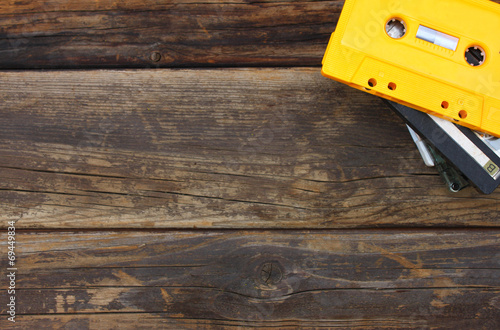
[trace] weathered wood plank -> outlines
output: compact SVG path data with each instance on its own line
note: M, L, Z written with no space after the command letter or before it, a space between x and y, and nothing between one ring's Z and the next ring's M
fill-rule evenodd
M229 2L219 1L198 2L194 1L116 1L107 0L90 2L64 1L31 1L27 2L7 1L0 5L0 68L62 68L101 67L151 67L263 65L268 66L319 65L329 38L335 27L343 4L342 0L322 1L279 1L251 2L238 0Z
M96 325L97 316L103 315L101 327L116 322L118 316L124 320L136 319L128 327L140 325L151 326L178 322L187 326L194 319L204 320L201 325L251 326L256 325L286 326L303 325L312 326L413 327L466 327L491 329L500 326L500 230L410 231L386 230L358 230L354 231L241 231L201 232L197 231L139 232L125 231L105 232L18 232L16 297L18 304L19 327L48 324L52 326L68 323ZM2 315L5 311L4 298L2 294ZM1 267L7 267L3 258Z
M425 167L402 122L377 98L321 77L318 69L226 69L210 70L85 71L55 72L1 72L0 83L0 219L19 219L18 228L144 228L148 227L181 228L236 228L283 227L322 228L392 226L499 226L500 193L484 196L471 189L453 195L446 190L435 170Z
M389 328L410 329L418 329L427 328L430 324L435 327L444 329L453 326L464 328L474 328L488 330L494 328L497 323L493 321L481 321L463 319L450 321L446 320L433 320L429 322L423 319L411 318L407 320L366 320L362 318L315 321L293 319L283 321L261 320L256 319L251 321L229 320L216 319L212 320L202 319L188 319L177 317L173 317L164 312L152 313L120 313L78 314L20 315L17 323L22 325L8 327L8 329L23 329L28 328L59 329L139 329L163 328L188 329L241 329L258 327L258 329L280 329L288 330L300 328L312 329L335 328L348 329L352 328L361 329L385 329Z
M0 68L67 68L146 67L227 66L300 66L319 65L330 35L334 30L344 2L340 0L322 1L213 1L202 2L179 0L146 1L130 0L109 0L86 2L54 0L36 1L4 1L0 6Z

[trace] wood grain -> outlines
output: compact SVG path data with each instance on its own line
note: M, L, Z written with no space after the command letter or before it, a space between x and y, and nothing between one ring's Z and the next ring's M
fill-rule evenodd
M87 68L110 67L174 67L197 66L298 66L319 65L330 35L334 30L343 4L341 0L323 1L267 1L263 2L243 1L152 1L114 1L109 0L88 2L68 1L5 1L0 6L0 68Z
M389 230L357 230L351 231L166 231L140 232L135 231L37 232L19 232L17 238L18 250L17 273L19 326L66 325L85 325L91 328L106 328L121 324L126 328L164 325L194 327L206 325L237 326L265 325L270 326L294 326L427 327L461 327L490 329L500 326L500 230L411 231ZM274 269L262 269L270 263ZM2 233L2 246L7 241ZM2 315L5 308L2 300Z
M471 188L456 194L448 193L434 169L425 168L402 122L378 99L320 76L319 65L344 1L283 1L103 0L86 2L70 0L6 1L0 3L0 69L71 69L67 71L0 71L0 228L5 229L10 221L16 221L16 324L6 321L7 281L0 280L0 329L233 329L360 328L364 329L419 328L500 329L500 191L485 197ZM0 231L0 250L7 251L7 231ZM142 68L138 70L77 70L96 68ZM0 258L1 270L8 269L6 254Z
M26 68L91 68L221 66L319 66L331 34L335 29L344 1L340 0L322 1L251 1L239 0L227 2L214 0L199 2L188 0L146 0L107 0L86 2L65 0L3 1L0 5L0 69Z
M499 192L485 197L471 188L455 195L446 190L435 170L425 167L402 122L379 99L326 79L315 69L227 69L217 70L76 71L60 72L0 72L0 143L0 218L18 220L18 228L288 228L324 228L398 226L499 226Z

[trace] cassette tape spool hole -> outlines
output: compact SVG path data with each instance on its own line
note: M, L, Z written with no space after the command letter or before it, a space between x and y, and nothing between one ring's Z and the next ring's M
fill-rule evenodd
M369 79L368 83L369 87L375 87L377 84L377 80L373 78Z
M387 22L385 26L385 30L388 36L394 39L399 39L406 35L407 29L406 23L401 19L399 18L392 18L387 21Z
M469 65L474 66L479 66L483 64L485 62L486 54L483 48L479 46L475 45L466 49L465 54L465 59Z

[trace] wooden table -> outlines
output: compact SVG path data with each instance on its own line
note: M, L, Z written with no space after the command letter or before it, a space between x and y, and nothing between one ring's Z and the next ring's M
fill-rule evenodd
M455 194L447 191L436 171L425 167L402 121L377 98L320 76L320 62L330 34L334 30L344 1L169 1L105 0L89 2L53 0L24 2L7 1L1 4L0 73L0 198L2 274L7 273L8 222L16 221L15 294L8 294L9 281L2 275L1 327L23 329L50 328L79 329L217 328L278 327L442 328L495 329L500 328L500 190L486 197L471 188ZM16 323L7 321L8 300L15 296Z

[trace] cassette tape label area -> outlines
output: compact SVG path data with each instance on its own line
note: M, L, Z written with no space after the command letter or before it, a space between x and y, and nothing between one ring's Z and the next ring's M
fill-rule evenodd
M323 75L365 91L483 132L500 137L500 5L486 0L425 0L421 1L407 0L346 0L336 31L332 35L323 62Z

